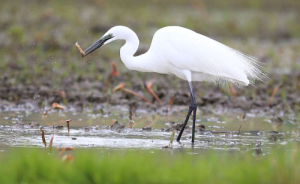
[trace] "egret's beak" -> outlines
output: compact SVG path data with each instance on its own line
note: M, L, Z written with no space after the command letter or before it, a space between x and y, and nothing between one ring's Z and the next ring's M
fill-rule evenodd
M89 47L84 51L85 54L81 56L83 57L91 53L102 46L106 41L112 38L113 38L112 34L110 34L108 35L103 37L97 41Z

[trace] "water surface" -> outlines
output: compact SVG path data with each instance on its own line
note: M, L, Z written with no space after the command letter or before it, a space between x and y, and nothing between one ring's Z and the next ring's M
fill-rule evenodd
M197 117L197 125L202 124L206 127L205 131L197 131L194 145L191 144L191 121L189 122L188 127L183 134L181 144L174 142L170 145L170 138L173 131L169 130L172 123L181 123L185 115L184 110L178 112L171 115L163 115L156 113L149 114L145 112L135 112L135 118L131 121L129 117L128 109L117 108L110 109L109 113L88 111L82 112L57 112L53 110L45 117L42 111L5 112L1 113L0 124L0 146L1 150L5 150L7 146L20 147L44 147L40 132L41 126L45 132L46 143L49 144L51 135L54 134L53 147L60 147L96 148L119 149L172 149L193 148L195 153L210 149L229 151L238 151L242 152L249 151L266 153L273 147L278 146L282 146L294 141L299 141L299 134L298 127L288 121L288 118L281 121L277 119L272 119L268 117L256 117L248 113L245 120L242 120L242 114L232 113L220 115L206 115L200 112ZM110 128L117 121L124 124L125 128ZM65 120L72 119L71 123L70 134L68 131ZM39 126L30 126L30 122L37 122ZM175 138L179 132L175 131ZM143 127L152 127L147 129Z

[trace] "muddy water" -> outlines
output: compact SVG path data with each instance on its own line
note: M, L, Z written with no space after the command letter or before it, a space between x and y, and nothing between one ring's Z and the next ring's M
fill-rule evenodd
M299 135L298 127L288 121L288 118L278 119L273 119L266 117L255 117L254 115L248 114L245 120L241 120L242 114L210 115L201 114L200 111L197 120L197 125L203 124L206 128L205 131L196 131L195 144L191 146L191 121L183 134L181 144L175 141L170 146L170 138L173 132L171 127L173 123L182 123L184 115L184 110L169 115L149 114L145 112L136 112L133 121L129 120L129 114L127 108L115 108L106 113L102 111L94 112L59 112L52 110L47 116L43 116L43 111L4 112L0 114L0 146L1 150L6 150L9 146L18 147L44 147L39 130L42 127L45 132L46 143L49 144L51 135L54 134L53 147L84 147L88 148L131 149L135 148L144 149L172 149L189 148L193 147L195 152L200 152L204 150L211 149L230 151L251 151L259 153L263 150L265 155L273 146L283 146L291 142L300 140ZM68 133L65 120L71 119L70 133ZM119 122L120 126L110 127L115 121ZM33 122L39 123L39 125L29 126ZM175 138L179 132L175 131Z

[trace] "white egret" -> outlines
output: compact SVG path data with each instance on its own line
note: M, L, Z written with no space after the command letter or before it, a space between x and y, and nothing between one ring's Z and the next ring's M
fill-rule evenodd
M188 80L191 96L191 101L188 112L181 130L176 140L179 141L191 114L193 111L192 143L194 141L195 127L195 123L197 106L192 85L192 81L230 82L235 84L247 86L252 81L259 78L263 73L261 72L259 62L251 57L207 37L185 28L176 26L171 26L160 29L155 33L150 48L146 53L139 56L133 56L137 51L139 44L139 40L135 32L124 26L115 26L106 32L102 37L83 52L81 52L82 56L88 55L102 46L115 40L124 40L127 42L120 48L120 58L128 69L144 72L153 72L165 74L172 74L184 80Z

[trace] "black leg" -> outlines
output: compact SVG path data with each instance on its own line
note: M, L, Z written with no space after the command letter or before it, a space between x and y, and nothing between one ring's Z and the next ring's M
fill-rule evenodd
M176 140L178 141L176 142L180 142L180 139L184 130L186 125L188 121L190 116L193 109L190 107L189 106L189 110L184 123L182 128Z
M188 113L185 120L182 128L176 140L179 142L181 138L183 132L187 123L192 112L193 112L193 120L192 137L192 143L194 143L195 127L196 114L197 106L195 99L194 93L193 90L192 84L190 81L189 83L191 94L191 104L190 104Z
M194 143L195 131L195 125L196 117L197 105L193 110L193 121L192 134L192 143Z

